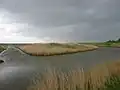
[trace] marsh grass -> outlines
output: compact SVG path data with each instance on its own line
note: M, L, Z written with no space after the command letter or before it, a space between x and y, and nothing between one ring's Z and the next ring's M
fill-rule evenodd
M63 71L59 69L60 70L52 69L47 69L43 74L42 72L41 79L38 77L34 79L33 79L34 83L33 81L32 84L28 89L29 90L82 90L80 89L84 90L84 80L85 82L84 78L85 79L84 75L84 71L82 69L72 70L71 70L67 72L63 72ZM35 84L34 85L35 81L34 81L35 79L37 80L41 80L41 81Z
M117 85L115 84L117 83L120 85L120 79L117 78L116 80L116 77L120 77L120 61L115 61L117 62L110 62L96 66L87 73L87 77L85 78L89 78L87 80L88 83L89 81L89 87L90 89L88 90L117 90L115 89L110 89L109 86L111 83L109 82L113 82L115 83L111 85L115 86L114 85L114 84L116 85L115 87L116 89L117 87L116 88ZM120 88L118 89L120 90Z
M95 67L86 72L85 72L83 68L79 68L73 69L68 70L68 72L63 72L62 70L53 68L49 68L45 70L42 74L40 74L33 78L31 83L27 90L120 90L120 61L118 61L116 62L103 64Z
M120 90L120 76L118 75L113 75L107 79L105 83L105 87L104 90Z
M68 54L80 52L88 51L97 49L99 47L92 45L84 45L70 44L65 44L53 43L50 43L46 44L37 44L25 45L18 47L25 52L30 55L37 56L44 56L59 55Z

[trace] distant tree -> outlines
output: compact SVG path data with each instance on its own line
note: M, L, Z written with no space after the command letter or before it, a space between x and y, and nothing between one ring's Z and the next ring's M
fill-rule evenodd
M116 42L114 40L111 40L107 41L107 43L111 43Z
M119 42L120 42L120 38L116 41Z
M108 40L107 43L110 43L111 41L112 40Z
M117 41L113 40L112 39L112 43L115 43Z

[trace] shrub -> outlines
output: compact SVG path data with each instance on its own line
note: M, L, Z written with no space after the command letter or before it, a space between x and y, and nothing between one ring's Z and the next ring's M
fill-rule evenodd
M113 75L111 76L106 80L105 85L105 90L120 90L120 76L116 75Z

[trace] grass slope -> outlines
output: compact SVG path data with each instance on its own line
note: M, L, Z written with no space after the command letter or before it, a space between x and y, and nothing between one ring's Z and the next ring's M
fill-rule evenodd
M99 43L85 43L89 45L94 45L100 47L115 47L119 48L120 46L120 41L119 43L113 42L103 42Z
M0 53L6 49L6 48L0 45Z

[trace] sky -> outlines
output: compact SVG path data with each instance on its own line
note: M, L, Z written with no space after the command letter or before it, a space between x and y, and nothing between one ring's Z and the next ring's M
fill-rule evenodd
M34 42L84 42L92 41L90 42L99 41L105 41L111 39L116 39L120 37L120 0L0 0L0 34L1 38L0 39L0 43L9 43L13 42L17 43L27 42L25 43Z

